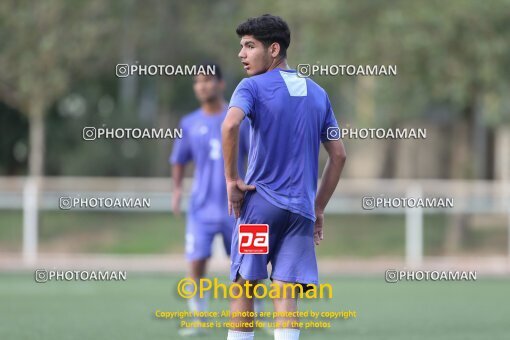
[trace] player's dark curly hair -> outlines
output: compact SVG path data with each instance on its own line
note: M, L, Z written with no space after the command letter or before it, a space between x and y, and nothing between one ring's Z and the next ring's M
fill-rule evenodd
M281 17L265 14L261 16L249 19L237 27L236 32L239 37L247 35L251 35L256 39L262 42L267 47L276 41L280 46L280 56L286 57L286 51L290 44L290 30L286 22Z

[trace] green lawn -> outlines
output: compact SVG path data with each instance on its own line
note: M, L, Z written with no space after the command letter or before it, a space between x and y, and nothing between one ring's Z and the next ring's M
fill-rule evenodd
M44 252L69 252L92 253L132 254L179 253L184 252L184 217L177 218L168 213L127 213L76 211L46 211L41 214L41 224L39 234L40 250ZM327 215L325 225L325 240L317 250L319 256L354 256L361 257L384 256L403 256L405 249L405 216L368 214L366 215ZM504 255L506 251L506 228L488 228L467 231L461 252L472 254L477 252ZM0 250L17 252L21 250L22 227L22 215L20 211L0 211ZM446 229L448 220L445 215L426 215L424 223L425 255L443 255Z
M322 277L322 281L330 283L335 287L333 300L308 301L301 303L300 310L328 311L355 310L358 318L333 322L329 330L303 330L301 339L330 339L369 340L373 339L412 340L451 340L508 339L510 332L508 317L510 313L509 294L510 280L479 277L476 282L411 282L390 284L385 282L381 273L381 277ZM177 297L175 289L180 276L157 274L146 275L129 273L126 282L57 282L35 283L32 273L20 274L0 273L0 339L36 339L47 340L70 339L121 340L138 339L178 339L176 321L158 319L154 317L155 310L176 311L187 309L185 301ZM211 310L220 311L228 306L226 300L213 300L210 305ZM226 339L225 329L215 329L208 335L208 339ZM257 331L257 339L271 339L266 334ZM268 303L267 309L272 310Z

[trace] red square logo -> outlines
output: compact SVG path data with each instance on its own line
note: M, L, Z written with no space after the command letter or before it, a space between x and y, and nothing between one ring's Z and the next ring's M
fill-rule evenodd
M269 225L265 224L241 224L239 227L239 253L244 254L267 254L269 250Z

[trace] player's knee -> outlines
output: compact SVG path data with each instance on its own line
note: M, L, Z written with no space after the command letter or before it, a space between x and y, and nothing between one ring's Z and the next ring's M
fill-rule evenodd
M288 282L277 280L273 280L273 284L277 286L279 293L275 299L273 300L294 300L298 297L302 290L302 286L300 284Z
M247 293L248 295L249 296L253 296L253 292L255 287L256 287L259 282L258 280L249 280L244 278L238 273L235 281L234 282L237 286L232 288L235 289L241 289L243 293L242 293L244 297ZM239 294L241 293L237 292L235 293Z
M259 281L255 280L250 280L243 278L241 274L239 273L238 272L236 278L235 282L241 285L244 285L246 283L254 284L254 285Z

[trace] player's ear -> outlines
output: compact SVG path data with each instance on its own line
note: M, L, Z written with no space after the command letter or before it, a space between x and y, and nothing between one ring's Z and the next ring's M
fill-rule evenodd
M271 57L276 58L280 53L280 44L276 42L275 42L271 44L270 49Z

